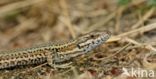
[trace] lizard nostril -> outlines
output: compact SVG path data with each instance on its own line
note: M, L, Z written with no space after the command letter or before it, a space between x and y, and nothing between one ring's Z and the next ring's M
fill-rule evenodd
M100 40L97 40L97 42L100 42Z
M93 44L96 42L92 41L92 45Z

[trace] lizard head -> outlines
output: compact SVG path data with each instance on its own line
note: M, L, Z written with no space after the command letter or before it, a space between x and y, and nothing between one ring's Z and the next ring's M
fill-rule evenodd
M55 60L54 58L56 64L60 63L64 63L64 62L66 63L71 61L72 59L73 58L84 54L85 53L86 53L92 50L98 46L102 44L107 40L108 40L111 35L110 32L106 31L94 31L83 35L80 35L82 36L73 41L73 43L68 43L72 45L64 46L68 48L64 51L60 51L59 53L59 56L63 56L62 57L58 58L57 56Z
M78 38L77 42L77 46L78 48L83 50L83 52L88 52L100 45L102 44L107 40L108 40L111 35L112 34L108 31L95 31L85 34Z

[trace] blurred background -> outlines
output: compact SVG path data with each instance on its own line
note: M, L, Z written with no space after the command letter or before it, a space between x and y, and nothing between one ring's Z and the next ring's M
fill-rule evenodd
M4 46L5 47L10 48L28 46L33 43L38 42L44 42L52 40L72 39L77 37L78 35L92 31L97 30L108 30L112 32L112 34L117 35L130 30L131 29L136 29L144 25L144 24L151 23L155 22L155 15L153 5L156 5L155 0L101 0L32 0L34 1L28 0L1 0L0 3L0 46L2 50Z
M156 45L156 13L155 8L156 4L156 0L0 0L0 50L6 50L10 49L19 48L29 47L35 44L45 42L58 40L60 41L74 39L82 34L87 33L91 31L98 30L109 30L112 34L112 38L108 42L110 43L105 46L104 45L99 49L95 52L105 52L112 53L116 52L121 49L128 44L129 49L128 49L123 52L132 52L134 53L129 55L127 60L130 60L139 53L139 57L142 57L141 52L145 55L144 52L147 51L156 51L155 47ZM129 43L132 44L133 45L129 45Z

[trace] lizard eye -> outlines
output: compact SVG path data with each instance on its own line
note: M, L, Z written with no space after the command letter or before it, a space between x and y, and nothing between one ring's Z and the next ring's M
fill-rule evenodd
M93 38L96 36L92 35L89 37Z

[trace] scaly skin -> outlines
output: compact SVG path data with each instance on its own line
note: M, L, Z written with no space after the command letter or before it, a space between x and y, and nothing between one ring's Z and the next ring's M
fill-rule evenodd
M69 64L68 65L69 61L71 64L72 59L74 58L85 54L96 48L98 46L102 44L107 40L108 40L111 35L110 32L106 31L95 31L83 35L72 41L65 43L61 44L57 44L49 43L45 45L29 48L20 49L7 51L1 51L0 54L0 69L8 68L22 65L39 64L46 63L46 62L52 67L59 67L68 66Z

